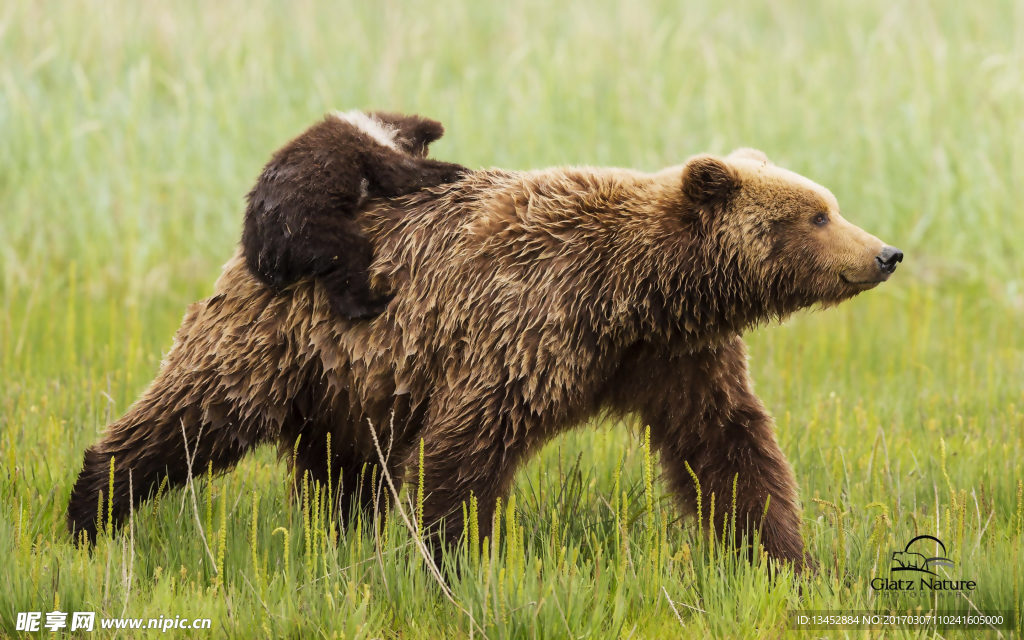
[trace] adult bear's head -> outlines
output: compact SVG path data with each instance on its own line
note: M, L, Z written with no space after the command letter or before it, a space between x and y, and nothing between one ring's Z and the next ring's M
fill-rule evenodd
M774 165L761 151L740 148L725 158L702 154L691 159L684 165L682 181L684 215L691 224L711 263L734 268L733 276L744 281L736 284L749 292L756 291L779 316L813 304L835 304L886 281L903 259L903 253L848 222L840 214L837 200L829 190L802 176Z

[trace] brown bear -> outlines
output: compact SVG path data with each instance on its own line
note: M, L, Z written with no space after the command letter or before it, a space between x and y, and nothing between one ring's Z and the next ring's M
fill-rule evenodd
M249 268L261 281L279 291L306 277L315 276L324 286L334 312L350 319L366 319L380 314L390 301L390 296L375 298L370 292L369 275L371 248L356 219L360 206L370 198L393 197L456 180L469 170L459 165L426 158L430 144L443 136L444 129L440 122L418 116L381 112L333 112L274 153L248 196L241 246Z
M473 494L479 500L481 539L488 534L495 500L508 494L515 470L553 436L602 413L635 416L649 427L669 487L689 510L697 497L686 464L693 468L705 493L728 497L738 476L737 523L762 530L761 541L772 558L803 563L797 482L775 438L772 418L752 390L742 332L811 305L833 305L888 280L903 254L844 220L833 194L808 179L773 165L759 152L743 149L725 157L702 155L652 175L624 169L562 168L523 172L483 170L451 184L396 199L369 202L359 219L374 247L373 286L395 298L384 314L368 322L351 322L331 312L324 287L308 280L277 296L251 274L238 254L228 262L211 298L191 304L155 382L88 452L69 504L68 527L94 536L98 493L107 487L110 456L116 456L114 517L120 521L129 512L129 473L139 502L167 476L172 486L188 477L186 444L193 453L193 472L228 469L257 444L276 443L289 457L299 436L294 473L332 484L361 505L370 506L370 490L354 494L363 464L380 462L370 429L392 448L386 464L395 478L416 473L419 442L424 441L425 520L443 524L445 540L456 541L463 530L461 505ZM722 523L728 500L719 499L714 516ZM327 463L327 434L333 443Z

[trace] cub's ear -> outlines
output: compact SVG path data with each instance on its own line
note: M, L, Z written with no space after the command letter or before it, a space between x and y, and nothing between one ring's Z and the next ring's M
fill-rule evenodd
M722 202L739 188L739 178L726 162L719 158L708 155L700 155L690 159L684 166L682 180L682 190L685 197L688 201L699 206L706 206Z
M419 121L413 129L412 138L417 147L422 147L426 156L426 147L443 136L444 132L444 127L440 122L426 118L419 118Z
M762 151L751 148L739 148L729 154L728 158L746 159L765 164L773 165L769 158Z
M420 157L426 157L429 145L443 136L444 128L440 122L431 119L418 116L384 112L374 112L372 116L397 131L398 142L406 153Z

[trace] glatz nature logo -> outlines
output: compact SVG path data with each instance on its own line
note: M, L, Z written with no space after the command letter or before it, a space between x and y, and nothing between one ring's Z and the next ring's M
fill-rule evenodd
M976 587L976 580L951 580L941 579L934 569L940 567L954 568L954 563L946 557L947 551L942 541L936 537L928 535L921 535L912 539L902 551L893 551L890 572L898 577L889 579L877 577L871 581L871 587L878 591L924 592L926 588L931 592L940 591L973 591ZM927 550L933 543L942 549L942 555L927 556ZM915 574L921 574L918 581L914 581Z

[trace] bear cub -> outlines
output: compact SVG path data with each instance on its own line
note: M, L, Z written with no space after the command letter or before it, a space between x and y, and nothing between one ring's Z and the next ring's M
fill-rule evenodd
M395 197L458 180L469 170L459 165L426 158L429 145L444 135L442 123L418 116L378 112L332 112L275 153L248 195L241 246L249 270L277 293L307 276L316 278L326 290L332 311L348 319L368 319L383 313L392 296L375 297L370 289L368 272L372 259L372 247L357 223L355 214L368 199Z

